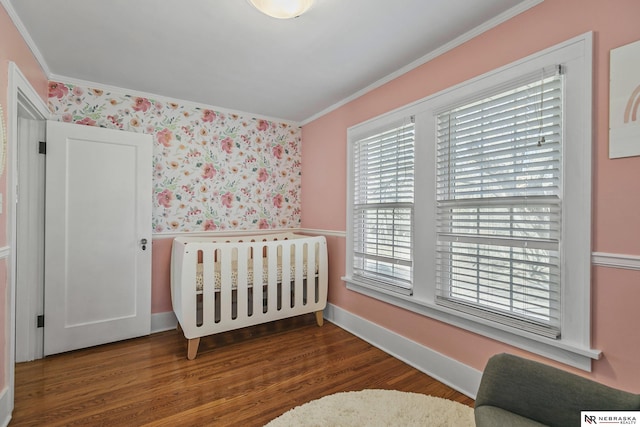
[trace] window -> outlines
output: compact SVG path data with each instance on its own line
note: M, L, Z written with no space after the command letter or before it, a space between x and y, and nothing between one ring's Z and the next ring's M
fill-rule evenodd
M348 208L346 270L344 279L348 289L588 371L600 352L590 348L591 177L592 35L588 33L348 129Z
M414 193L414 126L411 120L406 123L393 123L384 130L353 142L353 205L352 218L353 240L353 276L365 283L409 294L412 287L412 233Z
M546 71L552 75L547 77L544 70L514 82L511 89L500 88L497 93L480 100L464 104L437 114L436 200L437 218L437 298L436 303L464 312L554 338L560 334L560 233L562 205L561 178L563 80L559 66Z

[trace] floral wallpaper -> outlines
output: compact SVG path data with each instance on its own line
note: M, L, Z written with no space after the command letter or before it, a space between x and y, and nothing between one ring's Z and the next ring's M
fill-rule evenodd
M55 120L79 124L146 133L154 135L153 164L154 168L153 185L154 192L153 225L155 233L227 230L243 230L300 227L301 136L299 128L292 125L225 112L136 96L52 81L49 85L49 105Z

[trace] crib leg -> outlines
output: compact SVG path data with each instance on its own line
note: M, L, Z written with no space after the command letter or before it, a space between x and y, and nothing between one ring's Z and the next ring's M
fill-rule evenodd
M324 319L323 318L323 312L322 310L320 311L316 311L315 313L316 321L318 326L323 326Z
M197 353L200 340L199 336L198 338L188 339L188 349L187 356L188 360L192 360L196 358Z

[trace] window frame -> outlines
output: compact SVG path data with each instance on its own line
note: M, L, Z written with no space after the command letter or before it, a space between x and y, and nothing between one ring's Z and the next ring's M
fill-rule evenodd
M555 66L526 75L482 99L449 106L442 111L436 112L437 176L436 195L437 215L437 303L462 311L556 339L559 333L560 294L560 214L564 197L562 193L563 111L564 76L561 67ZM541 267L538 284L547 289L546 295L526 279L534 265ZM534 220L536 227L530 229L525 222ZM547 95L544 102L539 98L543 89ZM537 230L543 230L542 234L530 235Z
M354 177L355 173L355 153L356 145L361 141L373 136L408 124L409 121L413 122L414 118L403 114L392 114L363 126L355 130L348 130L349 148L347 155L348 170L347 207L347 227L350 234L348 245L346 264L352 281L363 287L374 289L388 293L399 293L405 295L411 295L413 288L414 266L413 247L415 234L413 230L415 223L415 166L413 180L414 202L395 203L392 207L410 206L411 214L410 226L412 230L411 265L409 283L405 285L397 284L391 279L387 282L374 279L368 279L355 274L356 269L354 263L355 254L354 229L354 214L356 210ZM415 164L415 132L414 128L414 166Z
M346 274L343 279L349 289L423 315L587 371L591 371L591 361L600 358L602 352L591 348L591 274L592 100L593 34L589 32L566 41L385 114L349 128L347 132L347 229ZM556 340L483 319L436 304L436 238L435 217L436 113L450 106L474 99L479 99L500 89L501 82L511 82L520 76L557 64L562 65L565 73L564 117L563 124L564 136L562 176L564 181L562 220L561 255L561 336ZM402 295L366 285L353 279L350 259L353 250L351 233L352 183L352 142L357 138L380 129L388 122L415 115L415 163L432 167L415 167L414 232L413 239L414 269L413 295Z

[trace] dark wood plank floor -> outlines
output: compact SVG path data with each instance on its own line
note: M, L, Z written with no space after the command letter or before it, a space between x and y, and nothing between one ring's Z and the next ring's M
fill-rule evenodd
M260 426L295 406L337 392L376 388L417 392L448 398L471 406L474 400L459 393L328 322L317 328L313 314L213 336L202 339L197 359L189 362L186 358L186 341L178 331L170 331L136 339L48 357L42 360L16 365L15 407L11 426Z

